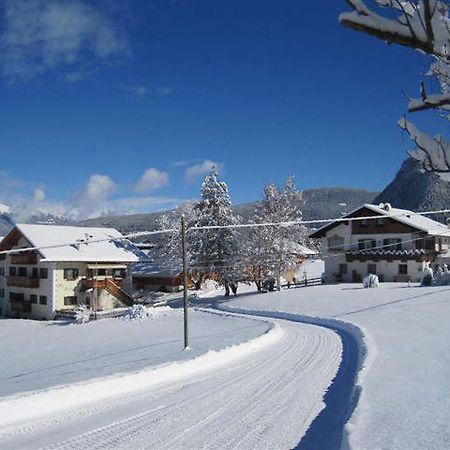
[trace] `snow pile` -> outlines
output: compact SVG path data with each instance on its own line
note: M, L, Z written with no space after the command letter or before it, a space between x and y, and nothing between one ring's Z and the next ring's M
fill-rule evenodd
M379 279L377 275L373 274L369 274L365 276L363 280L363 284L364 288L375 288L379 287Z
M78 305L74 310L75 314L74 320L76 324L83 324L89 322L91 316L92 310L85 305L83 303L82 305Z
M127 320L136 320L153 319L157 319L162 317L166 317L175 314L180 314L182 310L176 310L170 307L166 306L158 307L148 307L141 304L137 304L139 305L134 305L127 310L125 312L121 318Z

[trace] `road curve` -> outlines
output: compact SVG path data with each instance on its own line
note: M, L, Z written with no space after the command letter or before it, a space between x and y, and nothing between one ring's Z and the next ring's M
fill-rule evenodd
M294 448L324 406L322 401L323 393L330 384L340 365L342 347L341 340L333 331L315 326L296 323L277 319L284 332L279 340L253 353L238 363L232 363L219 370L214 370L178 383L142 391L137 395L98 403L17 427L5 434L0 434L0 448L93 449L128 448L185 448L208 449Z

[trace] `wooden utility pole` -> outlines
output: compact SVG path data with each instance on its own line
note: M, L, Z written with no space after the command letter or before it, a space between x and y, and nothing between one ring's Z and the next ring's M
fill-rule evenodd
M183 214L181 217L181 234L182 252L183 274L183 298L184 320L184 347L185 349L189 348L188 335L188 297L187 274L187 262L186 239L186 227L185 218Z

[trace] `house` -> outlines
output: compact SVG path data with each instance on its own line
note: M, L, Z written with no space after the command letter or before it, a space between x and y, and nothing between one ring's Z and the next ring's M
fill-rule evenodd
M331 281L359 282L368 273L378 274L380 281L420 281L423 267L442 262L441 255L445 255L449 250L450 230L446 225L410 211L394 208L387 204L374 205L366 204L342 217L350 219L361 217L368 219L356 220L333 221L314 232L309 237L321 240L322 252L325 263L325 279Z
M0 243L0 251L29 248L31 250L14 253L0 254L0 302L1 314L5 316L38 319L52 319L59 313L73 310L78 304L85 304L96 310L106 310L121 306L132 304L131 292L132 286L130 265L139 261L145 256L116 230L111 228L90 228L66 226L17 224Z
M163 268L155 263L139 263L134 265L132 270L133 290L147 290L163 292L176 292L181 290L182 286L182 272L180 268Z

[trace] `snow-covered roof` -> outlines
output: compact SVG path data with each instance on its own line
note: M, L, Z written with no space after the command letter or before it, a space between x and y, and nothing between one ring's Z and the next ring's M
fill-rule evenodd
M171 278L176 276L181 273L181 269L176 267L172 268L161 268L158 264L154 263L138 263L133 266L132 273L132 277L151 278L155 277L160 278Z
M342 217L342 219L354 216L356 212L364 208L368 209L380 215L388 217L390 216L392 219L412 227L420 231L425 232L430 235L450 235L450 229L445 225L430 218L405 209L394 208L389 205L382 205L364 204ZM323 226L310 235L317 238L321 233L326 231L335 225L340 223L336 221Z
M405 224L413 227L432 235L439 235L449 233L449 230L447 226L428 217L413 212L408 210L390 207L387 210L380 205L365 204L364 207L365 207L379 213L387 216L392 215L398 217L393 217L393 219Z
M318 252L298 243L292 240L288 240L287 244L290 251L291 251L300 255L309 256L313 255L317 255Z
M14 230L18 230L33 247L39 247L39 252L42 256L44 261L52 261L105 262L112 262L131 263L140 261L147 257L136 246L127 240L123 240L120 232L112 228L99 228L49 225L25 224L17 224ZM62 244L73 244L59 247Z

